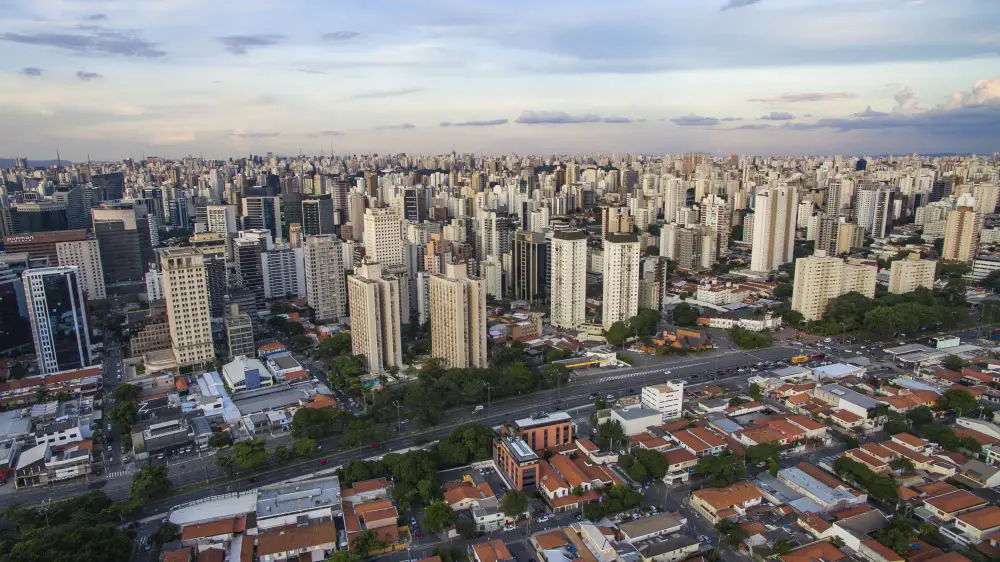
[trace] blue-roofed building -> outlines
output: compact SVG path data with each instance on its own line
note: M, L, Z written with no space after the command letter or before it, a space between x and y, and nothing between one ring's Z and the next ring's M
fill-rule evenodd
M274 377L258 359L239 356L229 363L223 366L222 375L229 388L235 393L272 386L274 382Z

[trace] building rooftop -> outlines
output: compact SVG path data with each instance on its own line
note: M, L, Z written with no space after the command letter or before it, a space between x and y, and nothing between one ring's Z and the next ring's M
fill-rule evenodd
M562 423L572 420L571 416L564 412L560 412L547 413L543 412L535 414L528 418L517 419L513 423L514 427L519 430L524 429L558 423Z
M823 391L837 396L842 399L866 409L874 408L878 406L879 402L869 397L855 391L846 388L837 384L829 384L818 387Z
M328 506L335 512L339 512L341 508L341 491L338 477L325 478L327 479L305 481L301 483L260 489L258 493L256 511L258 520L297 512L315 508L321 506Z
M628 537L640 537L654 533L661 532L681 527L681 521L669 513L662 513L619 524L618 526L622 533Z
M301 367L301 366L290 353L282 353L269 356L269 360L273 361L277 365L279 369L283 370L296 369Z
M822 482L796 467L789 467L779 471L779 476L809 493L819 499L820 503L830 506L840 502L846 502L854 500L854 495L845 490L833 488Z
M835 363L829 365L817 367L812 369L813 373L821 377L840 378L856 373L862 369L856 366L842 363Z
M633 407L635 408L619 409L615 409L614 412L620 417L626 420L637 420L654 416L659 417L663 415L659 412L650 408L640 407Z
M537 461L539 457L522 438L515 436L505 436L500 439L518 462L524 462Z

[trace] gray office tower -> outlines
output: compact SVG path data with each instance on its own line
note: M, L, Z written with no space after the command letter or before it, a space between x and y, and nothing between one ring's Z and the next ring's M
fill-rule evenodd
M86 204L84 191L82 185L62 185L57 187L53 195L53 200L57 202L65 205L69 229L86 229L90 226L89 213L89 209Z
M270 231L275 242L280 242L283 236L280 202L280 197L255 196L243 198L243 226L245 230L266 229Z
M254 310L264 309L265 303L265 294L263 278L263 270L261 256L264 250L260 242L251 239L242 238L234 240L234 257L236 265L237 280L241 286L251 291L254 295L256 303Z
M413 187L404 189L404 219L408 221L420 223L427 219L427 204L424 193L425 190L421 187Z
M327 177L326 181L332 201L334 212L335 225L342 225L349 222L348 213L348 197L350 190L347 178L337 177Z
M26 270L22 277L37 361L42 375L78 368L90 366L92 362L90 347L90 329L84 294L78 268L74 267L51 267Z
M17 203L11 216L11 220L17 233L30 233L60 231L69 229L67 206L63 203L48 201Z
M20 275L14 272L7 263L0 262L0 352L6 352L27 344L31 342L31 332L30 325L27 319L27 309Z
M207 276L210 306L210 313L212 318L221 318L225 312L227 285L226 262L224 253L207 252L203 253Z
M302 224L302 202L305 198L305 194L294 192L289 193L283 193L280 198L280 205L283 229L282 236L287 239L288 233L289 225L293 223Z
M334 214L332 198L328 195L309 197L302 201L301 206L302 233L306 236L310 236L334 233Z
M113 292L113 285L129 285L137 283L144 286L144 274L155 259L149 221L145 206L139 203L107 202L91 210L94 232L98 240L108 293Z
M104 193L105 200L121 200L124 196L124 191L125 185L123 172L112 172L114 173L91 175L91 183L94 187L102 189Z

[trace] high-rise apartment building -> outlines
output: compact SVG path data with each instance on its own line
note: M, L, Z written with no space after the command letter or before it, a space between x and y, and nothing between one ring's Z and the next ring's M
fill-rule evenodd
M306 296L305 279L304 252L302 248L277 247L262 255L263 280L266 299L284 298L290 295L294 298L302 298Z
M83 287L77 267L73 266L27 269L22 274L24 292L38 366L43 375L92 365L90 346L90 324Z
M392 266L404 263L403 259L401 235L401 223L399 215L393 208L374 208L366 210L364 218L363 244L365 248L366 255L384 266Z
M793 288L792 309L801 312L806 321L814 321L823 318L829 300L850 292L858 292L870 298L874 298L877 270L875 263L854 260L846 261L839 258L828 256L822 251L817 251L814 256L796 259L795 264L796 268Z
M897 294L903 294L911 292L921 287L930 289L934 286L937 261L920 259L919 253L912 253L905 259L893 261L891 266L889 284L889 292Z
M342 245L340 240L333 235L307 236L303 245L307 303L312 309L315 322L334 321L347 315L347 294Z
M425 192L422 187L414 187L410 188L406 188L403 193L403 218L408 221L420 223L427 219L427 206Z
M204 363L214 359L208 277L202 252L196 248L186 247L160 249L156 251L159 256L172 350L177 364L183 366Z
M249 315L240 311L239 304L232 304L225 320L224 324L230 360L241 356L254 357L256 353L253 324Z
M709 228L715 233L715 249L714 253L716 257L721 256L728 253L729 239L729 233L731 225L731 207L725 199L716 195L709 195L702 200L700 211L700 224Z
M684 381L679 379L660 384L644 386L641 393L641 402L643 406L661 413L663 422L682 417L683 411L683 401Z
M895 193L890 189L882 187L860 189L857 193L855 208L855 215L856 223L864 228L866 233L874 238L884 238L891 232L892 210Z
M56 244L58 266L78 266L81 283L89 300L102 300L106 298L105 281L99 246L97 240L86 240L71 242L61 242Z
M351 323L352 348L353 354L366 356L368 372L381 373L391 367L402 367L400 300L401 293L398 279L393 276L384 276L380 264L365 257L357 273L347 278Z
M638 237L632 233L610 233L604 238L603 251L603 324L606 329L616 322L621 321L625 322L638 313L638 296L640 251Z
M970 261L976 257L978 249L979 233L981 229L981 215L975 212L973 208L968 206L962 206L948 213L946 221L942 258L946 260L963 261Z
M602 227L602 237L606 237L610 233L632 233L635 224L634 220L627 207L601 207Z
M546 270L548 262L547 248L544 235L540 233L523 231L515 233L513 244L512 272L515 298L526 300L530 302L548 300L548 291L546 275Z
M581 230L567 230L554 232L551 245L551 322L554 326L573 329L586 322L587 241L587 233Z
M236 205L209 205L205 207L207 232L221 233L228 236L234 236L239 229L236 218Z
M432 343L431 356L442 359L447 368L487 367L486 327L485 282L479 278L468 277L466 263L447 263L444 275L431 275L429 281L431 335Z
M759 272L775 271L779 266L793 260L793 256L798 198L797 189L793 186L781 186L762 189L757 194L755 200L751 270Z

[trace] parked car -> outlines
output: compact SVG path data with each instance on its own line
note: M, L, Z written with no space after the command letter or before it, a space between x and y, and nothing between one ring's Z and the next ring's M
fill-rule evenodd
M320 465L326 465L329 463L328 459L324 459L326 458L322 459L319 462Z

